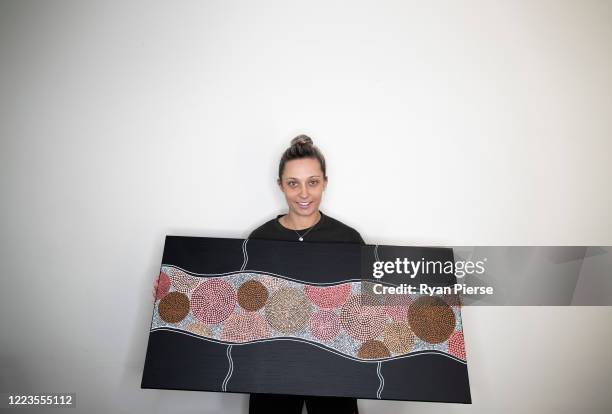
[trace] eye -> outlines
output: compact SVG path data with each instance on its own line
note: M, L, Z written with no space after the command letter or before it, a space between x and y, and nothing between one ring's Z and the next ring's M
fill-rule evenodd
M310 184L313 186L317 185L319 182L318 180L313 180L309 182L311 183Z
M294 181L289 181L288 184L288 186L293 187L294 187L298 184Z

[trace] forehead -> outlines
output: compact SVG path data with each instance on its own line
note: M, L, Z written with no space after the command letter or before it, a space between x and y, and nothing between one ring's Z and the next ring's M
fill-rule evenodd
M285 167L283 173L284 178L288 177L299 178L308 178L314 176L323 176L320 165L319 161L317 159L309 158L300 158L302 159L297 159L286 162Z

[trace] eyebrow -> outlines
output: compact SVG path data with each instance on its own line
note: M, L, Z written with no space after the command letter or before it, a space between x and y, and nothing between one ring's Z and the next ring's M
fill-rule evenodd
M319 178L322 176L317 175L316 176L312 176L308 177L308 179L315 178ZM287 179L292 179L299 180L298 178L294 177L287 177Z

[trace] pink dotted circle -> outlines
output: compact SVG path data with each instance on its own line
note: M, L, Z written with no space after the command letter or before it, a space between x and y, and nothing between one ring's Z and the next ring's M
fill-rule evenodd
M459 331L455 331L448 340L448 350L449 354L463 360L466 360L465 348L463 332Z
M168 276L165 272L161 271L158 280L158 284L156 292L156 300L160 300L161 299L166 295L168 294L170 287L170 280Z
M211 279L202 283L194 289L191 295L190 305L194 317L204 324L216 324L225 320L233 312L236 305L236 294L234 288L228 283L219 279Z
M310 333L316 338L323 341L332 339L337 336L341 328L339 319L337 315L331 311L325 310L320 310L312 315L310 321Z
M326 287L320 287L307 285L304 289L307 297L312 303L322 308L331 308L338 307L345 303L351 291L351 285L347 283L339 285Z
M341 324L351 337L363 341L375 338L382 334L387 317L383 306L361 306L362 295L353 295L347 301L342 308L340 318Z
M222 332L219 339L230 342L245 342L265 338L269 336L269 330L267 322L261 314L253 312L242 312L238 313L233 313L225 320Z

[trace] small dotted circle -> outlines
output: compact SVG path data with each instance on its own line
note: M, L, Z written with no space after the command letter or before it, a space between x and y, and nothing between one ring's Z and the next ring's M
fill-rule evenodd
M189 312L189 300L185 294L178 292L171 292L164 296L159 303L158 308L158 312L161 319L169 323L176 323L181 321L186 317Z
M264 285L260 282L255 280L248 280L239 287L237 295L238 302L242 308L248 311L256 311L264 306L268 298L268 291Z
M362 359L375 359L389 357L390 353L385 344L380 341L376 340L368 340L362 344L358 352L357 356Z

